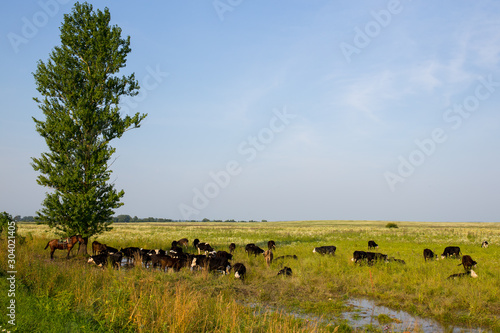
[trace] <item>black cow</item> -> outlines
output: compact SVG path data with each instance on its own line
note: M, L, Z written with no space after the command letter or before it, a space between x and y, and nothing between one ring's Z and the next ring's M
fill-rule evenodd
M369 264L371 264L376 261L382 260L386 262L388 262L387 255L379 253L370 252L366 252L366 258Z
M476 266L477 262L472 259L470 255L464 255L462 258L462 263L457 266L463 265L464 269L467 271L473 269L471 268Z
M137 254L135 253L140 252L140 248L136 247L128 247L126 248L121 248L119 252L120 252L124 255L123 256L127 258L127 263L128 263L130 259L134 260L134 254Z
M268 249L270 250L274 250L276 248L276 244L274 240L270 240L269 242L268 240Z
M450 247L446 247L442 255L441 256L441 260L450 256L454 256L457 258L459 258L461 252L459 247L455 246L448 246Z
M235 272L235 278L240 278L238 279L244 280L244 279L246 275L246 268L244 264L242 263L236 263L233 267L233 268Z
M225 258L229 260L232 260L233 256L233 255L225 251L218 251L215 253L215 257L220 257Z
M110 262L113 268L115 268L120 269L121 265L121 262L123 255L120 251L112 254L105 253L102 253L98 255L91 256L88 260L89 263L94 263L98 266L103 268L107 265L108 261Z
M277 275L290 276L292 275L292 269L288 267L285 266L284 268L278 271Z
M423 251L424 261L427 261L427 259L431 259L431 260L435 258L437 259L437 255L435 254L434 253L432 250L428 249L424 249Z
M110 254L114 254L119 252L120 251L116 248L108 246L106 246L106 253Z
M236 249L236 245L235 243L231 243L229 246L229 250L231 254L234 253L235 249Z
M373 247L373 249L378 248L378 245L374 242L376 241L371 240L369 241L368 242L368 249L372 249Z
M487 248L489 245L488 240L487 242L486 240L482 242L482 248Z
M354 251L353 254L353 256L351 260L352 261L356 263L361 260L367 259L366 258L366 252L364 251Z
M460 278L468 276L475 278L479 277L478 276L473 270L470 270L464 273L453 274L447 277L449 278L446 279L453 279Z
M197 238L193 240L193 247L196 248L198 247L196 246L200 243L199 238L198 240Z
M178 258L183 257L183 251L182 247L178 246L178 243L176 243L176 245L171 247L167 254L171 256L171 257Z
M98 266L100 267L104 267L106 265L107 261L107 253L103 253L95 255L89 257L88 262L89 263L94 263Z
M245 250L246 251L248 255L253 254L256 256L261 254L265 252L264 250L252 243L246 245Z
M201 254L201 251L205 252L205 253L214 251L214 250L210 245L209 243L198 243L196 247L197 247L198 251L198 254Z
M325 246L317 247L313 249L313 253L319 253L323 255L325 254L329 254L334 255L336 250L336 247L332 245L333 246Z
M208 269L208 271L221 271L225 274L229 274L230 270L231 270L231 266L229 262L226 258L216 257L208 257L202 258L194 257L191 264L191 268L199 267Z

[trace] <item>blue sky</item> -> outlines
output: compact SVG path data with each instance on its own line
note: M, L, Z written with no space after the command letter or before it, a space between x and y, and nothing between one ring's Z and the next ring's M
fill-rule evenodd
M125 190L124 205L115 214L185 219L288 220L333 219L431 221L499 221L500 155L500 3L493 1L319 1L208 0L196 1L137 2L133 1L106 2L90 1L96 8L110 8L112 23L121 27L124 36L130 35L132 48L123 75L134 71L142 89L140 96L122 101L123 113L149 113L143 125L111 143L117 150L112 168L116 188ZM38 185L30 161L47 150L30 117L43 118L32 97L37 96L33 76L38 60L46 61L52 48L60 44L58 28L75 3L62 0L8 2L0 15L1 43L0 156L0 210L15 215L35 215L47 190Z

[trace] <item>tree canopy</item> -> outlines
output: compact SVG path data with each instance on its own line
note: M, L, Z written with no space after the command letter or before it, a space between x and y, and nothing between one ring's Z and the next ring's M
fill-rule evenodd
M33 117L38 133L44 138L49 150L37 158L32 158L32 167L40 172L37 183L50 189L46 194L41 210L37 212L37 219L65 235L80 234L86 238L110 230L111 218L115 209L123 205L120 201L124 194L123 190L117 191L110 181L110 160L116 149L110 146L111 140L121 137L127 130L138 127L147 114L120 115L120 97L138 95L139 86L133 73L125 77L116 75L126 64L126 59L130 50L130 37L123 38L120 27L110 25L110 14L108 9L94 11L92 5L76 3L70 14L66 14L60 30L60 45L54 48L46 62L39 60L34 76L37 89L42 98L34 98L45 117L42 121Z

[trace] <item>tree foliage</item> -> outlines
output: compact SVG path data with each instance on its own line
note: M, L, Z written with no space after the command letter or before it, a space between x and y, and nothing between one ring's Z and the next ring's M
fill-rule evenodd
M1 236L3 232L6 231L10 223L10 222L14 221L11 215L4 211L0 213L0 234Z
M32 158L33 169L40 172L37 183L50 189L43 202L43 208L37 212L37 219L65 235L78 234L87 237L109 230L114 209L123 205L120 201L124 194L123 190L117 191L110 181L110 160L115 150L110 144L111 140L121 137L127 130L138 127L147 114L121 115L119 104L121 97L138 95L139 86L134 75L122 76L115 75L126 65L126 58L130 50L130 37L122 38L120 27L110 25L110 14L108 9L94 11L91 5L76 3L71 13L65 15L60 31L61 45L54 48L46 62L39 61L34 76L38 92L43 98L34 98L46 119L42 120L34 119L37 132L44 138L49 150L37 158Z

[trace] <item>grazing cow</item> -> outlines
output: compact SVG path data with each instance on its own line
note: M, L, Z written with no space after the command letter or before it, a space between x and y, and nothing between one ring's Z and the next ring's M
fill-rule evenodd
M209 272L212 271L221 271L225 274L229 274L230 270L231 270L231 266L229 262L226 258L216 257L206 257L204 258L194 257L191 264L192 268L198 267L207 268Z
M274 249L275 251L276 245L274 240L270 240L269 242L268 240L268 248L269 250L273 250Z
M432 250L428 249L424 249L423 251L424 261L427 261L427 259L433 260L432 259L436 258L437 261L437 256Z
M245 252L249 252L250 248L251 248L257 245L253 244L255 243L250 243L246 245L245 248Z
M177 241L177 242L179 246L184 246L182 247L187 248L189 244L189 242L187 238L183 238Z
M371 264L376 261L382 260L386 262L388 262L387 255L379 253L370 252L366 252L366 258L368 262L368 264Z
M441 260L450 256L454 256L457 258L459 258L461 252L459 247L455 246L448 246L450 247L446 247L442 255L441 256Z
M273 260L273 253L271 249L270 249L266 251L262 254L264 255L267 266L269 267Z
M373 249L378 248L378 245L374 242L376 241L371 240L369 241L368 242L368 249Z
M218 251L215 253L215 257L220 257L225 258L229 260L232 260L233 256L233 255L225 251Z
M214 250L210 245L209 243L199 243L197 244L198 254L201 254L201 251L204 251L206 253L214 251Z
M367 259L366 258L366 252L364 251L354 251L353 256L351 260L352 261L356 263L361 260Z
M475 267L477 263L477 262L472 259L471 256L467 255L464 255L462 258L462 263L457 266L463 265L463 266L466 272L472 269L472 267Z
M447 277L447 279L452 279L461 278L467 276L474 277L472 278L476 278L479 276L472 270L470 270L464 273L453 274Z
M198 247L196 246L200 243L199 239L195 238L197 239L194 239L193 243L193 247L196 248Z
M242 263L236 263L233 267L233 268L235 272L235 278L239 278L240 279L243 281L246 275L246 268L244 264Z
M281 256L274 258L274 262L275 261L283 260L289 258L297 260L299 258L295 255L283 255L285 256Z
M288 267L285 266L284 268L278 271L277 275L290 276L292 275L292 269Z
M245 250L246 251L248 255L253 254L256 256L261 254L265 252L264 250L252 243L246 245Z
M487 248L489 245L488 240L487 242L486 240L482 242L482 248Z
M313 253L319 253L323 255L325 254L329 254L334 255L336 250L336 247L334 246L320 246L322 247L317 247L313 249Z
M233 254L236 248L236 244L235 243L231 243L229 246L229 250L231 254Z
M92 244L92 253L93 255L97 255L101 253L106 251L106 245L98 242L99 241L93 241Z

